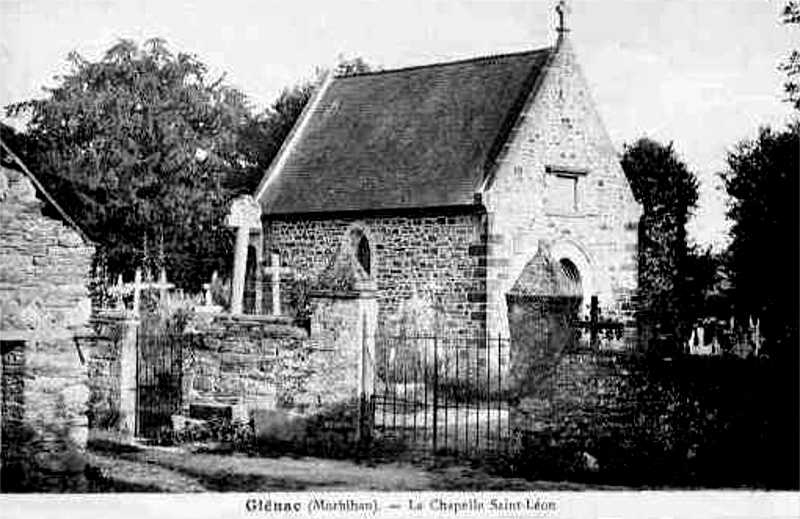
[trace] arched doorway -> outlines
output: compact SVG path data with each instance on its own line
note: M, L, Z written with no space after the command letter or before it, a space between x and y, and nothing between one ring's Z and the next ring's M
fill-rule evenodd
M560 293L567 295L583 298L583 291L581 275L577 266L569 258L561 258L559 261L558 284L559 282Z
M581 297L583 302L581 306L580 314L581 318L589 318L590 302L593 296L597 296L603 288L595 263L584 247L574 240L557 240L553 245L551 251L551 256L556 263L557 269L561 271L560 277L564 279L565 286L569 288L571 294Z

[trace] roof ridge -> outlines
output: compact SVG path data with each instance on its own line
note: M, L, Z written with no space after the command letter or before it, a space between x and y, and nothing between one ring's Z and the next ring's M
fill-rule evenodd
M346 79L395 73L404 72L421 69L459 65L470 63L485 61L489 62L500 59L540 53L551 52L556 48L551 46L531 50L494 54L441 62L408 66L391 69L378 70L344 75L334 75L335 80Z

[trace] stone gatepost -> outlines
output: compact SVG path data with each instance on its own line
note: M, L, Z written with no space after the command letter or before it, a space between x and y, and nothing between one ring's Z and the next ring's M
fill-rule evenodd
M92 335L96 340L90 341L80 340L86 347L89 369L92 374L89 381L95 407L92 411L96 418L105 413L117 414L118 418L117 422L106 424L125 436L132 437L137 432L137 336L140 322L136 313L131 310L121 308L117 309L107 309L97 313L91 320L93 331Z
M236 229L236 236L230 314L242 314L248 249L250 241L250 234L252 229L261 229L261 207L250 195L244 195L234 200L226 220L226 225Z
M350 251L343 251L320 277L318 287L310 293L312 311L311 326L311 338L317 348L324 351L324 360L328 369L319 370L312 374L307 386L310 392L320 395L317 412L324 415L328 409L336 408L340 410L337 427L348 432L354 442L366 439L371 435L371 416L369 405L373 391L375 355L375 337L377 326L377 312L376 287Z
M138 349L137 338L140 322L135 312L123 312L116 323L119 340L120 388L120 419L119 430L126 435L131 436L137 434L137 420L138 416L137 401L138 382L137 377L137 365Z
M577 342L573 323L581 306L581 298L570 295L563 289L565 285L559 278L560 271L551 260L546 246L541 242L538 251L526 266L513 287L506 295L511 343L510 347L509 386L512 403L509 414L510 428L517 431L529 431L537 428L537 422L548 408L553 374L563 354L575 347Z

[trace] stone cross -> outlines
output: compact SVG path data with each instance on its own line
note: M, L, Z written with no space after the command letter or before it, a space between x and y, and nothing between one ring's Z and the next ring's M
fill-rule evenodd
M167 291L175 287L174 284L167 281L166 272L162 266L160 273L158 281L154 282L148 283L148 288L155 289L159 290L159 297L161 301L164 301L167 295Z
M134 281L131 283L123 283L121 274L119 275L115 286L109 289L109 293L115 297L117 310L122 307L122 297L127 294L133 293L133 303L132 308L134 312L138 313L141 299L141 294L144 290L155 289L159 291L159 295L161 300L165 298L168 290L174 288L174 284L167 281L165 270L162 267L158 282L143 281L141 269L137 268L135 272Z
M754 346L755 353L757 356L760 352L761 344L761 340L760 319L755 319L755 322L752 316L750 316L749 321L750 331L752 339Z
M280 255L272 252L270 266L264 267L263 272L271 276L272 296L272 315L281 315L280 286L281 274L291 274L293 269L285 267L281 267L280 262Z
M213 298L211 290L217 282L218 274L216 270L214 270L210 282L203 284L203 288L205 293L204 304L207 308L213 306Z
M566 19L569 14L571 10L566 0L559 0L556 9L559 19L558 33L568 32L569 29L567 27Z
M241 314L243 309L243 300L250 229L261 229L261 206L249 195L243 195L234 200L226 220L226 225L236 228L236 239L230 313L235 314Z
M119 274L115 285L111 287L108 291L110 295L114 298L115 309L121 310L123 306L123 297L126 292L126 288L123 283L122 275Z
M209 307L213 305L212 293L211 292L212 284L210 283L203 284L204 294L204 306Z
M135 272L134 282L130 287L133 292L133 309L134 313L138 314L140 307L141 293L145 286L142 282L142 276L141 269L137 268Z

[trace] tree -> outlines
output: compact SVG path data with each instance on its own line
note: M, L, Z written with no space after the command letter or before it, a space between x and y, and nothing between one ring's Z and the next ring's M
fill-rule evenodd
M787 79L784 87L788 102L792 103L796 110L800 110L800 86L797 79L800 78L800 50L793 49L785 61L780 65L780 69L786 73ZM782 15L784 24L800 25L800 4L793 0L788 2L784 8Z
M683 315L687 323L696 323L707 317L726 319L730 316L730 306L727 297L727 280L725 274L725 263L726 257L724 253L715 252L709 247L690 246L687 255L684 271L681 278L684 288Z
M782 132L762 127L757 138L739 143L727 158L728 169L721 176L730 199L727 215L732 222L728 267L733 285L734 303L738 319L747 319L751 316L762 321L761 329L766 341L765 350L780 354L790 347L796 355L798 336L798 240L800 234L798 224L798 177L800 173L800 122L795 122Z
M622 159L622 165L636 198L643 206L644 211L639 225L639 297L641 306L651 311L652 321L662 335L672 335L678 344L687 331L689 315L684 304L688 296L688 287L686 282L688 246L687 242L686 223L697 201L697 181L695 176L677 156L671 143L666 146L644 137L632 144L626 145Z
M35 145L34 166L48 188L53 190L94 238L103 246L111 273L128 273L141 264L143 249L163 251L164 262L171 278L183 287L196 288L216 269L224 268L231 256L230 233L222 223L232 193L224 188L222 180L227 176L244 173L247 156L240 150L239 131L250 122L250 110L242 93L224 85L221 78L210 82L205 65L189 54L171 54L163 40L151 39L141 48L130 40L120 40L98 62L90 62L76 53L69 54L70 72L59 79L58 87L47 89L45 98L7 106L7 115L30 114L27 136Z
M229 180L228 186L237 193L253 193L297 121L311 98L317 85L321 82L324 71L319 71L316 80L302 82L290 88L283 89L277 99L265 110L250 120L241 133L241 148L248 157L249 167L246 174L233 176ZM333 73L338 77L366 73L377 69L359 57L347 60L341 57Z
M245 175L232 175L229 179L229 187L237 193L254 193L261 179L278 152L314 92L315 85L311 82L304 82L289 88L285 88L274 102L266 109L252 118L241 131L241 148L248 158L248 167Z

